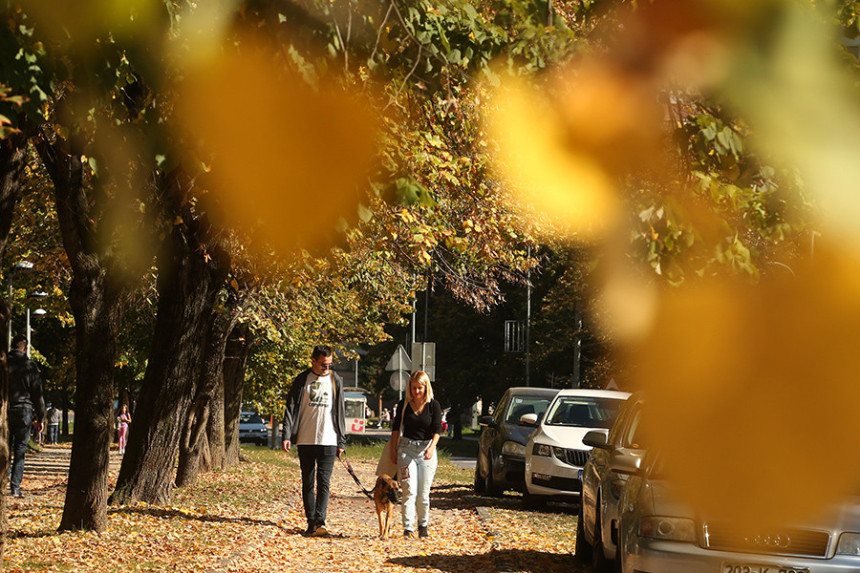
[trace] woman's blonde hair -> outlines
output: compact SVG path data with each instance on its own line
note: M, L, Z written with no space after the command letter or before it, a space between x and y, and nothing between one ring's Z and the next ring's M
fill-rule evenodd
M425 396L425 403L429 403L433 399L434 395L431 383L428 375L423 371L415 371L410 377L407 389L407 395L410 400L413 398L412 393L412 382L420 382L426 389Z

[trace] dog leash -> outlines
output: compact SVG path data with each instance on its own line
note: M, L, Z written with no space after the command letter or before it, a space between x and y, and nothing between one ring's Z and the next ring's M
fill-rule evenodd
M371 500L373 500L373 495L362 485L360 481L348 460L344 452L340 457L340 461L364 494Z

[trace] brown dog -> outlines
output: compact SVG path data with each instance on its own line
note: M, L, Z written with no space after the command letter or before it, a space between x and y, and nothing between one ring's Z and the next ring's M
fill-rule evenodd
M394 511L394 506L397 501L397 494L399 491L399 483L386 474L382 474L378 478L372 491L375 505L375 510L378 516L380 532L379 539L388 539L391 526L392 515Z

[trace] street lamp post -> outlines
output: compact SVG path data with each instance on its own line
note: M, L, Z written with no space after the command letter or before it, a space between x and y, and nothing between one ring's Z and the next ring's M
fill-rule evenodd
M32 331L31 326L31 313L29 306L27 309L26 336L27 338L27 357L29 358L31 355L31 335ZM43 308L39 308L32 311L32 317L39 318L48 313Z
M9 290L8 304L10 313L7 334L7 349L11 350L13 303L13 296L14 292L13 285L13 276L15 271L28 271L33 269L33 263L26 260L22 260L17 263L11 268L8 276Z

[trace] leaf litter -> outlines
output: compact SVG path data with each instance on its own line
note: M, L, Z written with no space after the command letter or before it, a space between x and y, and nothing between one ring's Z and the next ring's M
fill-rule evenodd
M196 485L176 490L170 506L143 504L108 508L108 523L104 532L57 532L64 504L66 473L24 475L25 498L8 500L8 533L3 559L4 572L32 571L51 572L85 571L89 573L166 571L189 572L279 572L283 571L365 573L382 571L469 572L577 570L572 557L575 518L568 513L542 514L512 510L511 496L497 500L472 496L470 471L448 472L434 483L431 498L430 539L404 540L398 514L389 540L378 540L378 526L373 504L359 489L340 463L333 472L327 522L330 537L308 538L301 536L305 526L300 490L300 475L294 453L288 456L262 448L243 448L244 461L231 469L203 474ZM350 459L354 470L368 489L374 484L376 459ZM479 517L475 508L490 503L491 524ZM111 486L117 471L112 463Z

